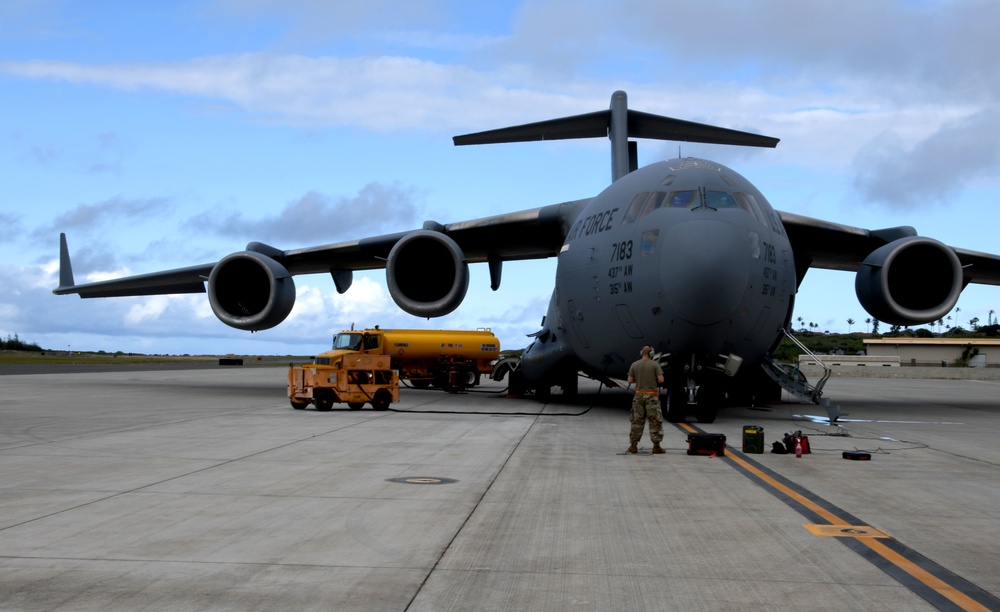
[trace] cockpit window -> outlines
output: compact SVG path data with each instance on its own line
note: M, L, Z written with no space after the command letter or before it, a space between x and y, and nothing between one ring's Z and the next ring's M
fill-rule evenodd
M752 195L750 196L741 192L736 192L733 194L739 208L743 209L749 213L763 225L768 226L769 223L764 215L755 199Z
M648 192L640 192L634 197L625 214L622 223L623 225L636 221L639 217L648 194Z
M639 216L640 218L663 206L664 201L667 195L665 192L651 192L646 200L642 211Z
M715 209L736 208L737 206L734 196L726 192L718 191L706 191L706 205Z
M671 192L669 196L667 206L675 208L685 208L692 209L702 204L698 190L686 190Z
M655 210L662 207L667 195L666 192L643 192L636 195L626 212L622 224L626 224L634 222Z

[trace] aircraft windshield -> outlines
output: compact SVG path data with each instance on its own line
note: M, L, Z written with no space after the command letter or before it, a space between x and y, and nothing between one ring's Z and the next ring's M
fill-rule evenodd
M334 349L359 350L361 347L362 333L343 333L337 335L334 340Z
M718 209L729 208L736 208L737 204L736 201L732 195L726 192L718 191L706 191L706 205L712 208Z
M701 199L698 190L687 190L671 192L669 196L667 206L675 208L685 208L692 209L701 205Z
M721 191L692 189L668 192L643 192L636 194L626 211L623 218L622 225L635 222L653 211L663 207L694 209L704 206L714 209L727 209L742 208L761 221L762 214L752 201L744 194Z

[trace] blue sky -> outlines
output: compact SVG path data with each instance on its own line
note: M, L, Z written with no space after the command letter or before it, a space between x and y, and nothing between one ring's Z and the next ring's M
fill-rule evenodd
M490 292L486 266L475 266L466 302L452 315L429 321L403 314L388 297L383 272L357 274L351 291L338 296L328 275L297 277L298 300L290 318L276 328L250 335L217 322L204 295L93 300L51 294L57 283L58 232L67 232L78 283L215 261L255 240L288 249L416 228L426 220L458 221L596 195L610 180L608 143L604 140L453 147L453 135L607 108L612 91L626 90L631 108L781 137L777 150L750 150L684 143L681 153L722 161L755 183L778 209L868 228L908 225L948 244L988 252L1000 252L1000 72L995 67L1000 4L989 0L876 0L806 3L795 0L677 0L470 2L426 0L338 3L315 0L211 0L162 3L0 0L0 328L51 348L161 353L311 354L327 348L331 333L350 326L492 328L507 348L523 347L545 313L555 271L555 261L507 263L500 291ZM867 315L855 299L852 274L812 270L803 280L794 313L828 331L863 329ZM972 286L963 293L955 319L963 324L1000 306L1000 288ZM677 156L678 143L639 141L640 164Z

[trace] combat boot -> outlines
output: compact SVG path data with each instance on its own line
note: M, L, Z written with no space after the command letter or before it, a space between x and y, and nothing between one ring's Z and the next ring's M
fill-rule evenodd
M635 454L638 452L637 448L637 444L636 442L632 442L626 452L631 454Z
M654 442L653 448L652 450L652 454L663 454L667 451L661 447L659 442Z

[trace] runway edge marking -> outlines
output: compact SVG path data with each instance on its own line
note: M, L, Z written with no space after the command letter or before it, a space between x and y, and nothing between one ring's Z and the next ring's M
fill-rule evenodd
M869 534L853 535L844 534L836 538L926 601L940 610L988 611L1000 609L1000 599L974 584L934 562L890 536L875 538ZM761 464L728 445L723 459L743 474L820 527L823 520L829 525L856 527L868 527L865 522ZM679 430L689 433L707 433L701 429L687 423L674 423ZM816 534L807 524L803 526Z

